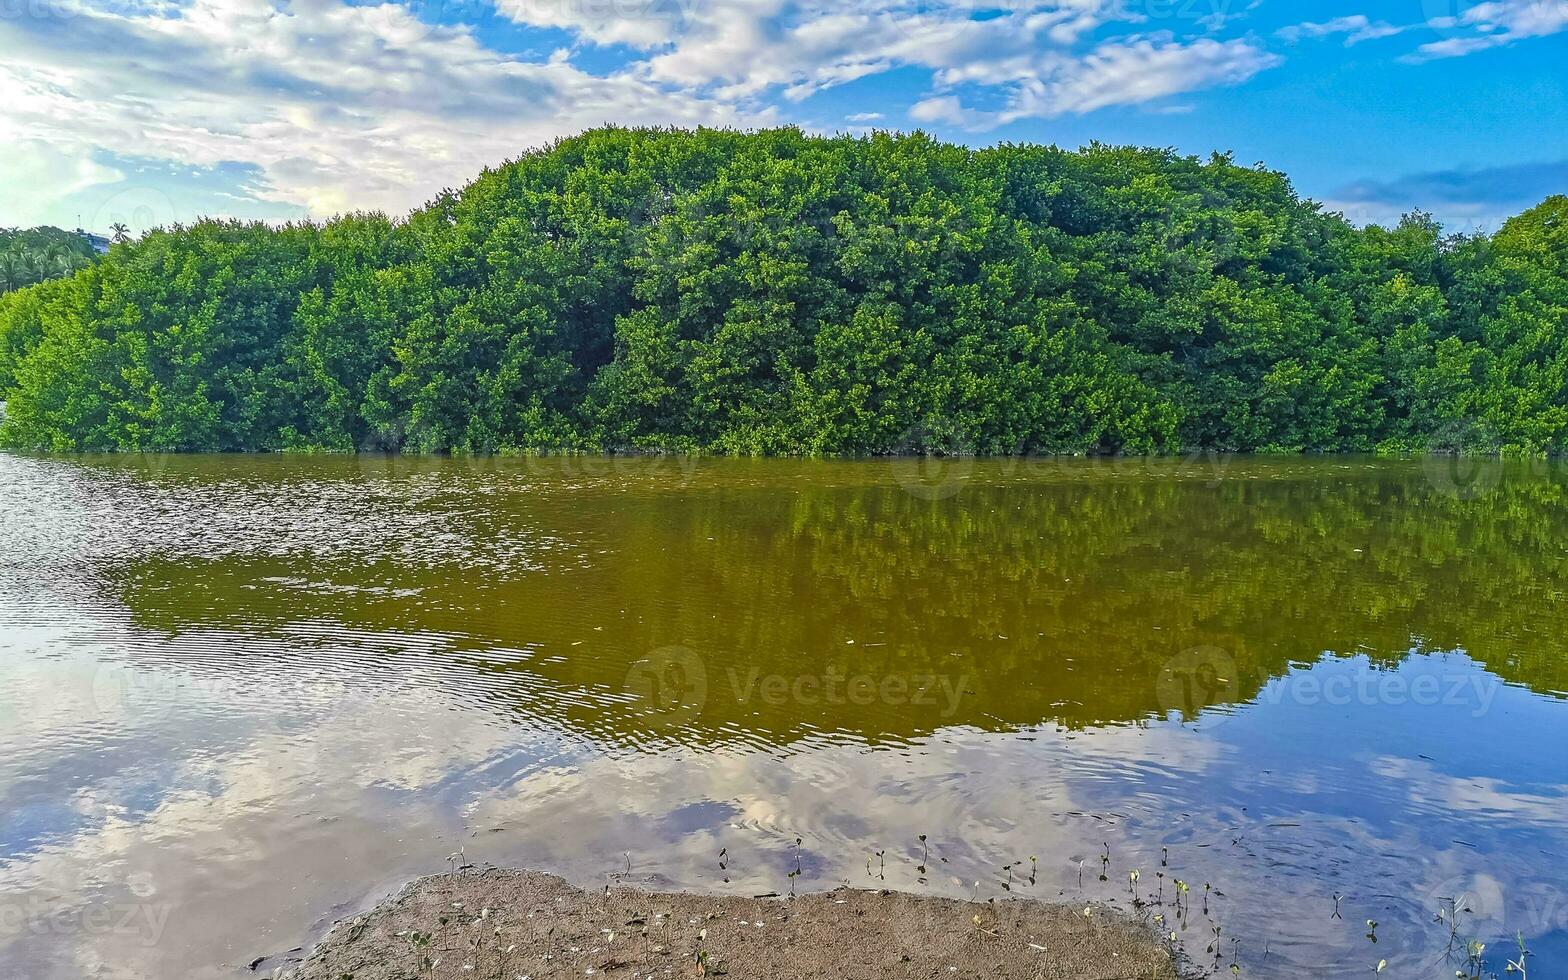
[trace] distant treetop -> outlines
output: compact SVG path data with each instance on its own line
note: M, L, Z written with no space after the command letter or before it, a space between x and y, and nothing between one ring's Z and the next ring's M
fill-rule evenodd
M82 263L72 275L0 297L0 398L9 402L0 442L25 449L495 452L622 450L752 454L1013 453L1165 453L1196 449L1275 452L1558 452L1568 431L1568 198L1552 197L1490 236L1446 236L1426 214L1363 230L1296 194L1282 173L1163 150L1093 145L1077 151L1022 144L971 150L918 134L816 137L791 128L756 132L603 128L524 154L398 221L376 213L277 227L215 220L150 233Z

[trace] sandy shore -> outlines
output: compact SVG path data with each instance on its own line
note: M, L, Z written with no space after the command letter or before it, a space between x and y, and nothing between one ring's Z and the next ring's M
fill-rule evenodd
M304 963L284 975L293 980L468 980L501 980L604 977L608 980L708 976L802 980L825 978L988 978L1177 978L1174 956L1147 927L1108 909L1050 905L1028 900L976 902L847 888L795 898L741 898L643 891L624 886L585 892L547 873L491 869L422 878L373 911L338 924Z

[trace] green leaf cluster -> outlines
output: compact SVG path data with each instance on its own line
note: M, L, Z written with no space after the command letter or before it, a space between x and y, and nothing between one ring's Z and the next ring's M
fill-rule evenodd
M1553 197L1491 236L1447 237L1426 214L1363 230L1297 196L1283 174L1234 162L1131 147L951 146L919 133L823 138L788 128L755 132L603 128L527 153L397 221L374 213L279 227L211 220L151 233L71 275L0 297L0 443L41 450L386 451L477 454L564 451L665 451L737 454L1072 453L1439 451L1540 454L1558 450L1568 429L1568 198Z
M93 248L82 236L56 228L43 226L29 229L0 228L0 295L58 277L68 275L89 264L95 255Z

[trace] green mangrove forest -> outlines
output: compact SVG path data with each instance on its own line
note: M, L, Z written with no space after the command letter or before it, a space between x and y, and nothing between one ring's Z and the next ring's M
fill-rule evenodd
M1359 227L1296 193L1285 175L1218 154L1206 160L1157 149L1092 145L1074 152L1040 145L951 146L919 133L819 138L791 128L755 132L602 128L526 153L402 218L370 213L281 226L212 220L150 232L66 276L0 295L0 444L30 450L398 452L483 454L570 451L660 451L750 454L1312 452L1463 452L1541 455L1560 450L1568 427L1568 197L1552 197L1490 235L1448 236L1430 216L1415 213L1393 228Z

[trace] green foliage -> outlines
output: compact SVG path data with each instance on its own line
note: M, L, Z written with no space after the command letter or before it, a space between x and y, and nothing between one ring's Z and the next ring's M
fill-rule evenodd
M20 229L0 228L0 295L31 285L67 275L89 264L95 255L92 246L79 235L56 228L42 226L24 230Z
M1157 150L1092 145L1078 152L1021 144L970 151L919 134L816 138L790 128L752 133L605 128L524 155L399 221L368 214L278 228L219 221L152 233L62 280L0 297L0 394L9 401L4 444L36 449L356 451L484 453L591 450L699 451L735 454L990 453L1164 453L1196 448L1272 452L1444 450L1538 455L1560 449L1568 422L1568 198L1554 197L1489 237L1445 238L1429 216L1414 214L1395 228L1357 228L1296 195L1282 174Z

